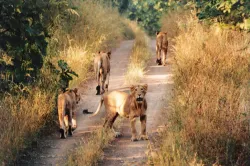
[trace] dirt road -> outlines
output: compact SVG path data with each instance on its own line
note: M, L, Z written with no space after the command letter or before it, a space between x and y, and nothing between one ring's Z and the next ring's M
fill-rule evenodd
M59 139L59 133L56 133L49 137L45 138L37 144L34 150L30 150L17 165L26 165L24 166L33 165L37 166L46 165L46 166L53 165L64 165L69 150L74 148L81 138L87 137L89 133L102 126L102 117L104 117L105 112L103 111L99 114L91 119L81 113L83 109L87 108L91 111L95 111L97 107L100 97L95 95L96 82L93 80L87 85L89 86L80 87L81 98L81 102L78 107L77 116L77 123L78 127L74 132L73 137L69 137L66 139ZM160 117L162 110L162 106L165 98L169 96L168 94L171 88L171 78L170 67L155 66L155 56L153 55L149 63L148 71L145 78L141 82L149 84L147 96L148 106L147 114L148 116L147 129L150 139L152 139L152 135L161 123ZM124 120L122 124L121 130L123 137L116 139L109 148L105 149L104 160L98 164L101 165L107 166L132 165L144 165L146 162L146 156L145 152L147 148L147 141L143 141L131 142L130 140L131 134L128 120ZM118 49L112 52L111 59L111 73L109 90L128 90L127 85L124 85L125 81L124 75L127 70L127 67L133 43L133 41L123 41ZM155 54L155 41L152 40L150 44L151 45L152 53ZM140 125L137 121L137 127L139 132Z
M160 66L155 65L155 40L150 41L150 45L153 55L150 61L148 66L146 75L142 82L148 84L148 92L146 96L148 104L147 115L148 119L147 120L147 132L149 136L149 140L152 140L154 133L156 133L158 128L164 124L164 119L160 118L163 112L163 106L167 106L164 102L169 99L172 87L172 83L171 79L172 75L170 70L169 61L169 56L167 59L168 62L166 67ZM130 129L130 125L128 120L124 120L121 128L123 137L116 139L109 148L105 149L104 160L98 163L103 166L138 166L146 165L147 161L147 157L146 153L147 149L148 141L143 141L131 142L130 140L131 134ZM139 135L140 127L140 123L138 118L137 123L137 130Z
M96 85L96 81L95 80L88 82L88 86L85 85L79 89L81 96L81 102L78 106L77 117L77 122L78 128L73 132L73 137L69 137L66 139L59 139L59 132L45 138L38 143L37 147L29 151L16 165L31 166L38 166L45 165L47 166L64 165L66 157L66 155L69 150L74 148L79 141L79 139L86 137L89 133L93 131L97 128L102 126L102 122L101 118L104 117L104 110L98 115L92 118L88 118L88 116L82 114L82 110L86 108L90 111L95 111L97 107L100 100L100 96L95 95L96 91L95 89ZM111 73L110 80L109 91L116 90L123 90L125 86L124 83L124 76L127 69L129 58L133 44L133 41L125 41L121 43L120 47L113 51L111 55Z

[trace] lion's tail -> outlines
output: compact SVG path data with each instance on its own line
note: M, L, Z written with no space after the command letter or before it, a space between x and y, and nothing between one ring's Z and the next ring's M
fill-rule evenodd
M91 117L96 116L100 111L103 104L104 100L103 96L102 96L97 109L94 114L89 117Z

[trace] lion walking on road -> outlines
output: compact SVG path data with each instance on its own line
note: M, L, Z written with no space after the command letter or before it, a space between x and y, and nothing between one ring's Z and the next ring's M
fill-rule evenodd
M156 53L157 57L156 62L158 65L162 65L162 63L165 67L166 63L166 59L168 48L168 43L167 32L157 32L156 35ZM161 59L161 54L163 54L162 57Z
M73 90L69 90L63 93L58 96L58 113L60 128L60 138L65 138L68 136L66 135L72 136L72 131L77 127L76 124L76 111L75 113L76 105L80 100L80 95L77 93L78 89L76 88Z
M99 52L96 56L94 60L94 67L96 78L98 85L96 88L97 92L96 95L98 95L102 94L106 91L108 91L109 80L110 74L110 64L111 52Z

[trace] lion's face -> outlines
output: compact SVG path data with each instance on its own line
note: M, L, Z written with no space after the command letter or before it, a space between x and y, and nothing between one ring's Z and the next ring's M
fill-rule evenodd
M130 88L132 95L133 93L135 97L137 102L140 103L142 103L147 92L147 89L148 85L146 84L144 85L136 85L135 87L133 84Z

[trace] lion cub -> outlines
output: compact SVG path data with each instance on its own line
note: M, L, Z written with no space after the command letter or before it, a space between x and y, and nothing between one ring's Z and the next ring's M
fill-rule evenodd
M139 139L145 140L149 139L148 138L146 134L146 121L147 117L146 113L147 107L147 102L145 96L147 92L148 85L146 84L144 85L138 85L134 86L134 85L130 87L130 94L124 92L118 91L114 91L108 94L105 93L101 98L99 105L96 111L91 117L97 115L100 111L103 104L104 103L106 111L106 115L105 122L103 126L108 127L113 129L113 124L118 116L119 115L123 117L129 118L130 122L132 135L131 140L132 141L137 141L137 133L135 125L137 116L138 117L140 117L141 125L141 131ZM120 133L116 132L115 131L116 137L120 135Z
M76 88L73 90L69 90L63 93L58 96L58 112L60 128L60 138L66 138L67 134L70 136L72 136L72 130L76 128L76 115L75 111L76 105L80 100L80 96L81 95L77 94L78 89Z
M97 92L96 95L98 95L102 94L106 91L108 91L109 80L110 74L110 63L111 53L110 51L108 52L99 52L95 57L94 62L94 66L95 74L98 85L96 88Z
M166 63L166 58L168 49L168 45L167 32L157 32L156 35L156 50L157 58L156 63L159 65L163 64L165 67ZM161 54L163 53L162 60L161 58Z

